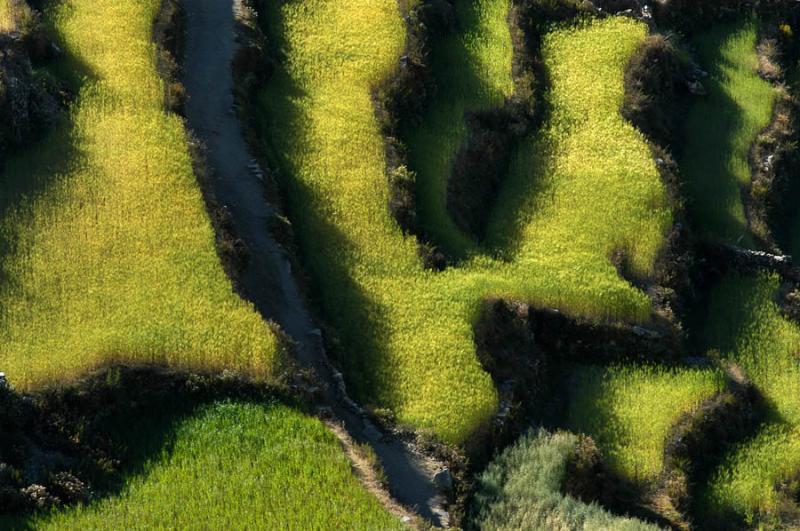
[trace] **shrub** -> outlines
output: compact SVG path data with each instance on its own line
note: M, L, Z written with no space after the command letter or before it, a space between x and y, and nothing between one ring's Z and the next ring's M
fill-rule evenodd
M588 529L642 530L659 528L634 519L615 516L594 504L587 504L561 492L567 470L567 465L579 442L579 437L565 433L549 434L541 430L524 435L515 445L501 453L478 478L476 491L472 507L474 528L486 530L541 529L577 530Z

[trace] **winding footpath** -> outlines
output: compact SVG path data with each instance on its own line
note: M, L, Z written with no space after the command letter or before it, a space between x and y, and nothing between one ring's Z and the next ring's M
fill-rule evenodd
M264 318L273 320L298 344L297 355L300 362L313 369L326 384L323 399L354 440L369 443L379 457L388 479L390 492L397 501L439 526L447 526L449 518L444 506L444 497L435 486L433 476L439 466L403 442L381 433L366 417L361 409L347 396L341 374L330 365L323 347L321 333L306 307L293 275L287 255L266 229L276 211L265 198L260 169L250 154L234 109L233 83L230 65L237 49L237 12L241 0L184 0L187 27L184 83L189 97L186 110L188 123L196 136L206 144L211 187L219 203L230 211L238 236L247 244L250 259L240 279L242 291Z

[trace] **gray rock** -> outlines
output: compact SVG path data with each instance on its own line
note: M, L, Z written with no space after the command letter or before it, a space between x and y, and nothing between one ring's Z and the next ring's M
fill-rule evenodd
M0 388L8 388L8 384L7 379L5 374L6 373L0 372Z
M452 492L453 488L453 478L451 473L448 468L444 468L435 474L433 478L434 484L442 491L447 493Z

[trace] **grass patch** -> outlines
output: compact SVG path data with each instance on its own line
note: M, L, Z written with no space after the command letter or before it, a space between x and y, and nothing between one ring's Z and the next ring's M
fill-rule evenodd
M770 122L776 93L771 85L757 75L758 61L756 53L757 20L751 19L736 24L721 24L698 36L694 41L703 67L708 69L710 76L704 82L709 94L697 100L691 108L685 123L685 146L680 163L686 184L686 192L691 199L688 203L689 213L699 233L705 237L750 247L755 243L747 225L741 191L750 187L752 175L749 158L751 146L759 134Z
M388 210L389 193L382 140L371 102L371 89L392 72L403 50L405 27L394 0L304 1L265 4L263 15L270 38L285 60L260 96L259 133L288 193L289 209L306 267L316 284L325 315L338 328L348 381L362 401L394 409L400 422L429 430L448 442L462 442L497 410L497 393L476 358L473 331L484 298L496 297L523 300L585 316L647 321L651 305L646 295L620 278L609 258L617 249L626 249L634 270L644 273L651 270L671 219L664 188L643 137L618 115L623 96L624 65L646 35L646 26L625 18L612 18L554 31L545 38L544 56L553 78L552 102L556 111L541 140L530 140L514 159L510 186L500 201L494 235L516 244L513 259L506 262L479 255L439 274L422 268L415 238L404 236ZM503 8L485 12L495 19L485 26L496 29L506 22ZM474 53L490 64L494 47L475 45ZM510 79L510 61L507 75L485 68L482 75Z
M537 529L611 529L625 531L654 530L659 528L635 519L614 516L595 504L587 504L567 495L561 495L568 459L575 448L579 437L566 433L549 434L542 431L531 433L523 437L494 460L478 478L474 505L475 529L498 530Z
M367 529L398 529L402 527L398 518L388 513L356 479L338 440L319 420L305 416L286 406L223 402L203 407L188 418L175 423L160 452L143 464L140 472L128 478L119 495L58 513L39 515L25 522L5 521L10 528L47 529L185 529L189 528L320 529L335 527ZM163 436L146 429L138 433L131 433L127 443L152 446L154 437L160 442Z
M665 444L670 430L684 414L692 413L705 400L725 388L725 375L717 371L644 366L620 366L604 368L583 366L573 373L574 393L570 403L567 422L570 429L586 433L594 439L611 469L622 476L640 484L655 479L662 470Z
M266 380L275 375L280 356L277 337L252 307L234 294L215 250L215 237L192 166L187 144L189 139L180 118L164 111L164 86L156 71L156 47L151 42L152 23L161 3L157 0L78 0L49 7L44 15L70 59L64 68L83 75L83 84L66 120L38 146L8 161L0 184L0 345L0 366L15 386L23 390L77 376L93 367L113 362L156 363L201 370L234 369Z
M751 521L756 513L774 511L778 502L777 483L788 478L800 468L800 327L784 317L774 301L780 282L777 276L764 273L751 277L733 273L726 276L712 289L708 311L709 318L704 332L708 347L719 349L724 357L738 363L764 396L770 409L765 425L755 437L734 449L716 472L702 499L702 508L707 514L722 517L730 511Z

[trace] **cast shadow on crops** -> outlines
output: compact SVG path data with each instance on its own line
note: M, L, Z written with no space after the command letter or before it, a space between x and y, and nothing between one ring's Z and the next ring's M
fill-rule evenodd
M461 9L454 7L455 12L449 17L442 13L443 21L431 25L435 30L428 28L431 50L429 67L436 84L433 98L425 103L421 115L401 120L399 136L407 147L409 168L417 173L416 193L418 197L432 187L435 192L438 187L430 185L441 180L446 194L445 211L438 214L447 220L449 227L432 227L436 214L421 222L424 238L445 251L456 264L470 255L483 253L483 236L488 215L494 208L496 192L488 181L502 184L507 165L503 151L510 149L513 142L505 127L497 127L502 122L510 123L514 119L507 108L509 102L499 102L488 107L476 106L476 95L487 95L490 91L483 80L482 72L462 44L465 37L479 28L481 19L478 5L468 4ZM435 159L439 153L447 153L451 133L464 126L464 136L459 139L451 160L444 162L444 175L433 175L420 172L426 165L424 159ZM415 130L420 128L419 121L430 125L423 145L421 139L415 139ZM423 176L432 182L420 187ZM430 135L443 129L449 130L444 134ZM468 104L461 108L462 100L467 100ZM461 121L458 128L451 121ZM458 110L463 111L461 116L455 116Z
M735 153L735 136L745 122L742 110L733 98L723 89L720 78L724 76L723 66L735 67L723 58L717 57L709 68L710 76L705 84L709 94L695 103L686 121L682 151L679 156L684 180L691 180L688 187L697 197L688 194L688 207L691 224L696 227L706 227L701 231L711 238L716 237L745 246L751 243L752 237L746 220L737 219L724 205L739 203L745 208L746 192L735 177L733 181L734 190L728 190L727 197L719 194L729 188L733 177L730 163ZM707 219L706 210L712 210L713 219Z
M296 245L298 257L309 277L308 294L316 316L325 315L335 325L337 337L330 346L329 353L342 367L349 389L360 402L378 403L376 390L380 388L380 376L375 369L379 361L386 358L386 346L379 340L389 333L385 311L353 278L343 257L356 255L357 250L344 232L332 221L322 214L324 209L319 206L325 199L319 199L312 186L297 178L290 160L285 159L279 146L270 142L275 130L290 129L294 135L307 133L300 125L307 118L291 103L304 97L306 93L282 72L277 72L260 98L270 100L269 111L264 110L264 105L258 105L259 115L256 121L262 151L279 186L290 219L304 222L295 226L295 239L303 244ZM321 255L321 249L325 249L340 256ZM335 345L347 345L347 355ZM320 247L315 247L315 242L326 242Z
M6 262L7 257L13 255L18 243L16 234L9 232L4 226L8 215L13 214L20 218L13 224L15 228L28 226L32 221L32 202L47 191L58 175L66 174L79 165L83 157L72 135L73 124L67 108L62 114L52 128L39 139L28 146L15 152L5 160L0 171L0 265ZM82 87L98 77L87 64L74 57L70 56L48 67L64 85L72 95L78 94ZM10 282L7 272L0 266L0 290Z
M74 385L64 388L54 388L43 393L46 413L58 423L58 429L66 435L76 431L83 443L109 453L108 457L120 460L119 468L110 473L90 473L84 479L89 479L94 495L89 506L120 494L127 483L136 478L147 474L149 466L173 452L177 431L183 422L195 414L204 406L223 401L230 400L240 403L267 403L279 401L295 407L293 399L267 387L239 380L216 376L194 376L153 366L111 366L100 370ZM12 530L34 530L36 521L32 516L0 516L0 528ZM68 513L72 508L66 507L60 510ZM47 431L53 426L44 426Z

